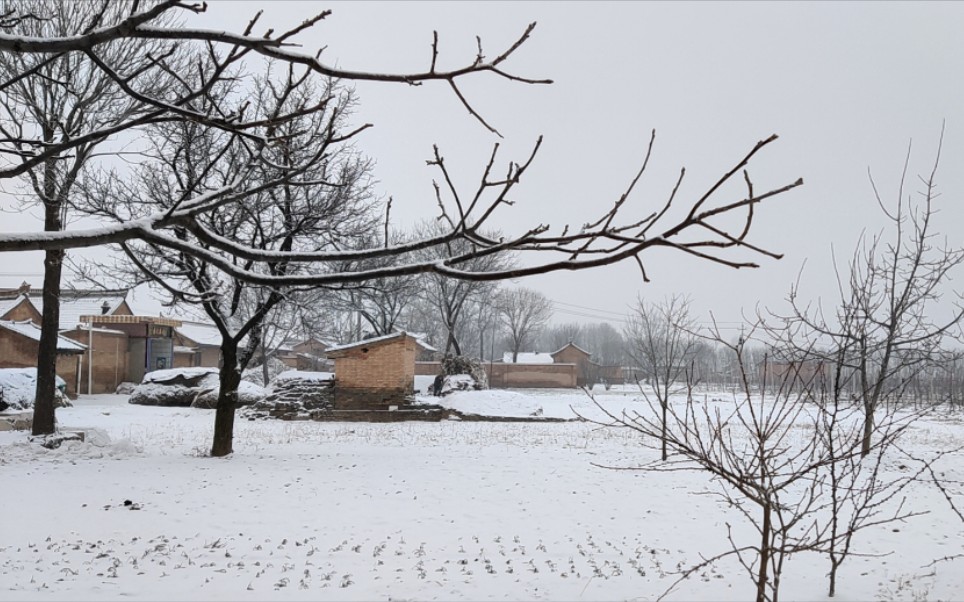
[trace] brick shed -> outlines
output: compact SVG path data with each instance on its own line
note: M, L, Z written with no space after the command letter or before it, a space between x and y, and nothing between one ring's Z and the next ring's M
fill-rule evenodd
M393 405L403 405L414 390L415 361L417 353L417 339L404 331L346 345L329 348L326 353L329 359L333 359L335 366L335 386L334 403L335 409L371 409L384 410Z

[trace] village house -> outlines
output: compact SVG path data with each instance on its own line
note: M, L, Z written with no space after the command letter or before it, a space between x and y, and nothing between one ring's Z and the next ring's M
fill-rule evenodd
M75 345L63 344L63 355L75 356L67 360L58 357L58 375L68 382L68 394L113 392L122 381L140 382L146 372L174 366L173 334L180 321L156 316L135 316L127 301L128 289L83 291L66 289L60 293L60 337ZM0 290L0 321L28 321L35 325L38 334L44 304L39 290L34 292L26 283L16 290ZM12 346L0 352L0 367L35 367L39 341L39 333L35 339L21 336L15 355ZM20 327L20 336L31 331Z
M26 368L35 367L40 335L40 326L30 320L17 321L0 319L0 368ZM57 344L56 372L67 384L66 394L75 397L78 389L78 376L81 372L80 362L86 349L85 346L60 335Z

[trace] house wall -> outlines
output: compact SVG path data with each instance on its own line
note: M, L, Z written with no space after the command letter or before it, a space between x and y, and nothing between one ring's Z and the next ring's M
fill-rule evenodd
M552 356L555 363L572 363L580 365L589 362L590 356L571 345L568 345Z
M568 345L552 356L556 363L571 363L576 365L577 382L577 386L586 386L590 382L594 382L598 379L597 366L590 361L590 355L571 345Z
M58 355L56 365L56 374L66 381L66 394L73 399L78 395L77 386L78 355Z
M0 329L0 368L28 368L37 366L37 360L38 346L37 342L12 332ZM67 384L67 394L72 397L76 396L77 359L75 355L58 355L56 366L57 375L64 379Z
M204 346L199 348L199 362L198 366L207 367L213 367L217 368L220 367L220 348L218 347Z
M92 368L93 376L93 387L88 389L88 363L91 359L90 348L83 354L81 362L81 381L80 392L86 394L90 390L93 394L112 393L116 390L118 385L128 379L128 337L122 332L107 332L94 330L92 338L93 360ZM91 340L89 331L78 329L63 333L63 336L89 346Z
M38 348L36 342L4 329L0 329L0 368L15 368L36 367L37 363L37 354Z
M26 299L22 299L21 301L2 316L0 316L0 319L11 321L21 321L30 320L36 324L40 324L42 316L30 302Z
M315 340L310 339L292 347L292 351L295 353L301 353L319 356L323 356L327 348L325 344Z

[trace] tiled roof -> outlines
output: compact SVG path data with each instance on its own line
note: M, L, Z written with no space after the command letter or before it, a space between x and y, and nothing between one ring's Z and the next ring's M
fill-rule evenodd
M221 347L222 337L220 332L215 325L198 322L183 322L181 326L176 329L179 333L191 340L200 345L213 346Z
M30 321L0 321L0 327L39 342L42 328ZM58 336L58 341L57 346L58 352L69 353L81 353L87 349L86 346L77 342L62 336Z

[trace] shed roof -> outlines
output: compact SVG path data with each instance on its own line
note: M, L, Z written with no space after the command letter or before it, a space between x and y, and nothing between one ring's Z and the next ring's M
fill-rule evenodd
M342 357L349 351L357 348L379 346L405 338L410 338L415 342L419 341L414 337L403 330L398 332L334 347L331 347L326 350L326 355L330 358L335 358Z

